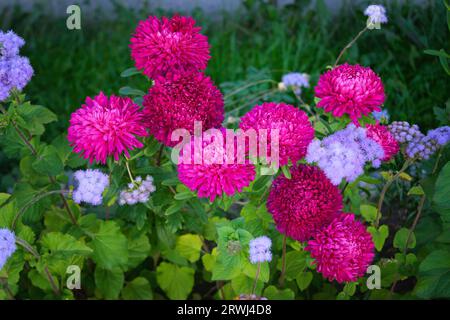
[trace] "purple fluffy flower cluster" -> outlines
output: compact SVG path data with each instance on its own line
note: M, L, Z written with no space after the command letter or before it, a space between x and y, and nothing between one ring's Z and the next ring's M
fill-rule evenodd
M296 73L289 73L282 76L282 85L286 88L292 88L295 94L300 95L302 91L301 87L308 88L309 86L309 75L304 73L300 73L294 72Z
M253 264L266 261L270 262L272 259L271 247L272 243L271 239L265 236L261 236L250 241L249 248L250 248L249 253L250 251L250 260Z
M425 160L427 159L436 152L438 148L446 144L450 141L450 126L444 126L428 131L427 135L424 135L416 124L412 125L404 121L393 121L388 128L396 140L400 143L406 144L405 153L408 158L424 159Z
M324 172L334 185L338 185L344 178L349 182L353 181L364 172L364 167L366 163L370 163L374 167L379 167L384 156L383 148L375 141L366 136L366 129L351 124L346 128L337 132L321 140L314 140L308 147L308 151L306 157L307 162L312 163L316 163Z
M23 39L11 31L5 33L0 31L0 101L6 100L9 96L12 89L15 89L21 91L31 79L34 72L27 57L18 56L20 47L25 43Z
M393 121L388 127L389 130L397 141L400 143L407 143L420 138L424 136L423 135L420 131L419 127L416 124L412 125L405 121Z
M150 199L150 194L156 190L156 188L153 183L153 177L148 175L144 181L141 176L137 176L133 183L128 183L128 190L121 190L119 197L119 205L126 205L124 204L133 205L139 203L145 203Z
M73 193L73 200L79 204L83 202L93 205L98 205L102 204L103 199L102 194L105 189L109 186L109 176L96 169L88 169L86 170L79 170L75 172L74 176L77 183L77 186Z
M15 240L15 236L14 233L7 229L0 229L0 270L2 269L8 259L16 250Z

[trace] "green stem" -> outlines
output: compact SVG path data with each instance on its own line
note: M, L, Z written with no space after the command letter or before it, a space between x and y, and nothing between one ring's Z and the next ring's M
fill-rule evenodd
M256 289L261 269L261 262L258 262L256 274L253 287L252 292L252 294L255 294Z
M409 166L413 161L413 160L408 159L404 164L402 167L394 176L389 179L383 187L382 192L381 190L380 196L377 207L377 214L376 219L374 225L377 229L378 228L381 217L381 213L382 207L386 193L389 188L392 184Z
M14 120L11 120L11 124L12 124L15 130L21 139L29 149L33 156L38 157L38 153L36 149L34 147L28 140L18 126ZM68 214L70 219L72 223L76 225L77 221L66 199L63 194L60 194L60 197L63 203L63 205ZM57 182L55 178L56 177L50 176L49 177L50 182L54 184ZM0 105L0 111L4 113L5 115L6 111L2 105Z
M135 183L134 179L129 166L128 158L126 156L125 159L125 165L130 179L133 184Z
M15 215L12 222L11 227L13 231L16 227L17 223L19 219L27 209L37 202L41 200L41 199L50 195L57 194L63 194L68 192L64 190L53 190L55 191L50 191L39 195L33 198L22 207Z
M283 238L282 253L282 268L279 280L280 287L284 287L285 276L286 266L286 251L287 237L285 234Z
M21 246L27 251L33 255L37 260L41 260L41 256L39 254L29 243L24 240L20 238L16 237L16 243ZM49 270L47 264L44 268L44 271L49 281L51 287L54 294L59 296L61 294L59 289L53 278L50 271Z
M256 82L249 83L227 94L224 97L225 100L230 97L250 87L263 83L268 83L266 82L273 83L277 83L273 80L271 79L263 79L265 80L254 81Z
M359 32L342 50L336 60L333 67L336 67L339 61L347 49L349 49L359 38L367 29L368 31L368 27L367 26Z

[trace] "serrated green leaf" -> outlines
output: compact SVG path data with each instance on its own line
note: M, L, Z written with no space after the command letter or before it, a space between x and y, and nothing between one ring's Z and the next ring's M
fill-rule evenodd
M185 234L178 237L176 241L176 249L180 254L182 256L189 260L192 263L196 262L200 258L200 254L202 245L202 241L199 235L192 234Z
M152 289L147 279L143 277L137 277L126 285L122 292L122 298L125 300L153 300L153 294Z
M117 299L122 289L124 282L124 273L120 268L116 268L109 270L104 269L97 267L95 271L95 280L96 288L101 292L102 296L106 299Z

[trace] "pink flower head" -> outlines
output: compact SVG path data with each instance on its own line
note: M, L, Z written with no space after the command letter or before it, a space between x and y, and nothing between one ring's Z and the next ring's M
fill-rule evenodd
M267 202L268 211L272 214L278 230L282 233L298 241L306 241L318 231L332 221L335 214L343 208L342 197L339 189L333 185L321 170L317 167L305 165L301 165L291 168L291 180L281 174L273 182Z
M392 134L390 132L387 127L380 124L374 124L376 125L369 124L367 127L367 136L377 142L383 148L384 152L384 156L383 161L388 161L399 152L399 144Z
M172 147L176 145L179 141L172 141L171 137L174 130L179 129L187 129L191 134L194 133L194 122L197 121L201 122L203 131L212 128L220 127L224 119L224 107L223 98L221 92L215 87L210 78L198 72L193 73L175 74L167 78L159 77L155 84L144 98L143 106L144 104L145 123L150 132L157 140L166 145Z
M342 64L320 76L317 86L315 88L315 96L321 99L316 106L324 109L327 112L331 112L334 117L341 117L345 114L348 114L354 123L358 125L358 119L364 115L367 115L374 111L381 111L381 106L385 100L385 95L383 85L381 79L368 67L357 65Z
M336 216L330 224L318 232L313 239L309 241L306 250L310 251L312 256L315 260L318 272L320 272L331 281L335 279L340 283L356 281L358 278L363 276L374 257L374 246L372 237L361 222L355 220L353 214L349 213L343 213Z
M279 155L280 165L287 165L290 159L294 164L306 155L307 147L314 137L314 130L310 123L307 114L289 104L268 102L256 106L241 118L240 128L245 131L251 129L255 130L259 138L261 134L261 129L267 130L267 146L269 157L271 153L270 147L271 143L271 130L279 130Z
M156 17L151 16L146 20L140 22L131 40L131 55L134 61L137 69L142 69L144 74L151 78L159 76L165 76L168 72L191 71L196 71L205 69L209 58L209 45L206 36L199 33L201 27L195 27L195 20L189 17L175 16L170 19L163 17L159 19Z
M242 161L238 160L237 143L237 139L235 135L231 136L232 141L229 145L234 145L233 149L227 148L227 139L231 138L227 136L225 127L220 129L211 129L203 133L202 137L195 136L191 141L183 146L180 155L178 167L178 174L179 180L187 186L190 190L198 192L198 197L208 197L212 203L216 197L221 197L225 194L231 196L238 192L242 192L243 188L248 186L255 179L255 167L246 158Z
M102 93L93 98L87 97L85 104L71 115L70 124L68 131L68 139L72 147L74 152L82 154L84 158L89 159L91 163L95 160L96 162L105 164L108 156L113 156L116 161L122 152L129 156L129 150L143 147L143 145L135 136L145 137L147 133L142 121L142 114L139 110L139 106L127 97L118 97L113 95L109 98Z

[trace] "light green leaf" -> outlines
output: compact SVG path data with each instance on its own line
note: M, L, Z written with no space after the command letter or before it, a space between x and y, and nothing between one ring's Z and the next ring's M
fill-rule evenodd
M406 244L409 232L409 229L405 228L400 228L395 235L393 243L394 247L403 250L406 246ZM413 231L411 234L411 236L408 244L408 248L414 248L416 245L416 239Z
M194 276L195 270L189 267L181 267L170 263L162 262L157 268L157 281L159 285L169 298L173 300L182 300L187 299L192 290L194 283Z
M372 238L374 242L375 247L377 251L381 251L387 238L389 234L389 230L387 225L381 225L378 229L378 230L374 228L376 227L370 226L366 229L372 236Z
M147 279L143 277L138 277L126 285L122 292L122 298L125 300L153 300L153 294L152 289Z
M376 220L378 210L375 206L367 204L364 204L360 206L360 210L361 214L367 222L371 223L372 222Z
M196 262L200 258L200 254L202 245L202 241L199 235L192 234L185 234L178 237L176 241L176 249L180 254L182 256L189 260L192 263Z
M267 287L264 291L263 296L269 300L293 300L295 296L294 292L290 289L286 288L287 289L279 289L272 285Z

